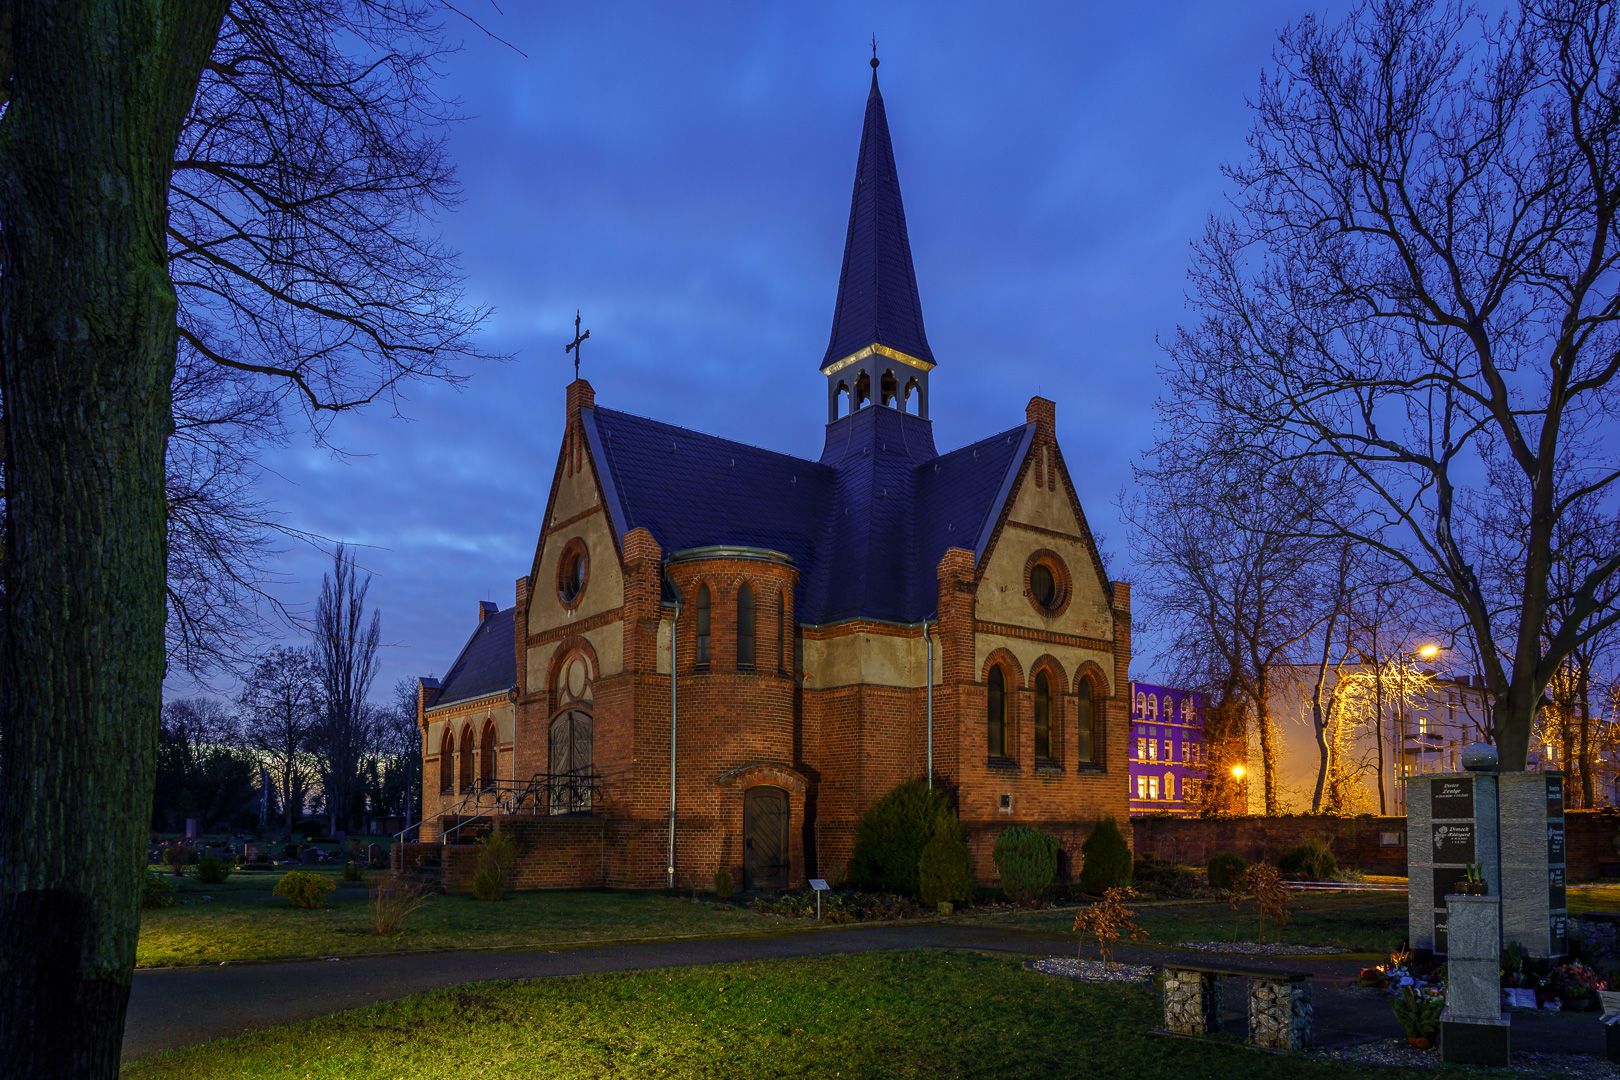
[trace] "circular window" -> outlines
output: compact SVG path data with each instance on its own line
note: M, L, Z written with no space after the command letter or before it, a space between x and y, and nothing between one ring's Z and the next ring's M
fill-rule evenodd
M1041 615L1050 617L1061 614L1066 607L1070 598L1070 582L1068 570L1062 559L1054 552L1043 549L1035 552L1027 559L1025 572L1026 596Z
M565 547L558 565L558 595L563 604L570 607L577 603L585 587L588 569L587 552L583 543L576 539L570 541Z

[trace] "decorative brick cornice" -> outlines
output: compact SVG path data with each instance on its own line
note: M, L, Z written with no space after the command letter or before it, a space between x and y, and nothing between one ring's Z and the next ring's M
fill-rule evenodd
M482 696L453 704L440 709L430 709L425 712L424 723L431 723L451 718L459 717L468 713L488 710L492 704L510 705L509 690L499 690Z
M623 607L620 606L583 619L570 621L556 627L528 635L527 641L528 647L532 648L550 644L574 634L582 634L617 622L623 618Z
M1114 650L1113 644L1109 641L1068 634L975 619L975 632L982 634L993 634L1102 652L1111 654Z

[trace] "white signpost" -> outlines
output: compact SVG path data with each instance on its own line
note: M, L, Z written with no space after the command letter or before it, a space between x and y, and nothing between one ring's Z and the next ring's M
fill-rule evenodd
M820 921L821 917L821 893L829 890L830 888L826 879L809 879L809 884L816 896L817 908L817 920Z

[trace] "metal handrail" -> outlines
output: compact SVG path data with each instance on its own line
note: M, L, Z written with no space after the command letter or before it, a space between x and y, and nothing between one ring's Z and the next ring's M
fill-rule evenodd
M493 781L484 787L468 793L457 806L436 816L461 816L469 810L476 811L441 834L439 842L445 845L462 828L499 813L508 815L520 812L526 803L533 807L532 813L567 814L590 813L601 796L600 786L601 776L593 771L577 770L562 774L537 773L524 783Z

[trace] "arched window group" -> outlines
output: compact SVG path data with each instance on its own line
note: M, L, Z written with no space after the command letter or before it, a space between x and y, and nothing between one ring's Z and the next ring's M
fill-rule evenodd
M735 593L734 652L732 657L737 671L755 671L760 665L758 597L752 584L744 580ZM692 607L695 670L706 671L718 660L713 637L714 595L708 583L700 583L693 594ZM785 590L778 590L775 605L775 663L778 674L786 674L789 655L787 644L792 632L788 617ZM770 664L769 644L767 640L764 664Z
M487 716L476 739L472 722L464 722L458 739L453 722L446 723L441 733L438 754L439 791L442 795L464 794L491 788L497 780L497 733L493 719Z
M1030 684L1029 704L1035 765L1055 766L1062 756L1065 734L1059 717L1063 717L1061 671L1050 670L1050 661L1043 661ZM1003 661L991 663L986 673L986 742L989 759L1013 759L1018 744L1014 737L1009 670ZM1091 676L1083 675L1074 684L1072 720L1074 734L1071 744L1078 764L1088 765L1097 761L1096 708L1096 689Z

